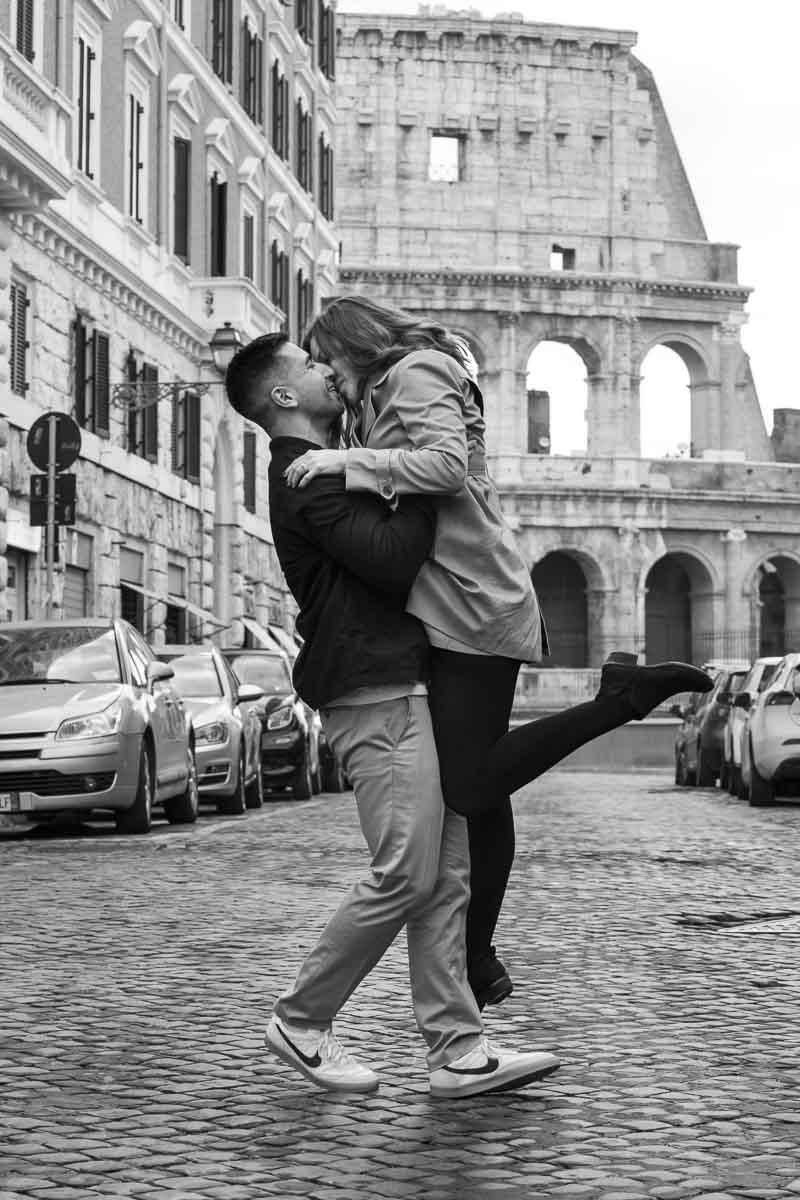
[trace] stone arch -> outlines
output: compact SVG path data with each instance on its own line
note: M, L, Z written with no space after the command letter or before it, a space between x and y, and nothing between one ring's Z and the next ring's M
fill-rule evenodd
M580 668L599 664L604 657L604 639L605 595L612 590L604 569L598 561L584 550L553 539L550 545L540 551L531 573L541 606L551 645L551 655L544 665Z
M750 601L751 614L750 653L752 657L788 653L800 646L800 555L790 550L776 549L758 558L745 580L744 590Z
M517 364L517 370L523 372L527 371L527 365L535 349L543 342L554 342L570 346L579 356L585 365L588 378L602 372L605 355L602 347L582 323L536 321L530 324L526 322L521 332L519 343L521 356Z
M643 610L644 649L646 662L675 659L700 663L714 657L714 602L718 572L710 559L695 547L669 546L666 552L654 558L643 568L640 590Z
M651 337L643 345L635 365L634 376L637 388L640 381L645 358L656 347L663 346L677 354L687 369L689 376L690 406L690 457L699 457L703 450L720 445L720 424L719 379L710 357L709 348L703 341L688 331L680 329L666 329Z
M661 344L672 350L681 358L688 370L692 387L699 386L708 382L712 374L706 347L702 341L687 331L677 330L665 330L653 336L643 343L634 365L635 372L640 372L643 363L649 352Z

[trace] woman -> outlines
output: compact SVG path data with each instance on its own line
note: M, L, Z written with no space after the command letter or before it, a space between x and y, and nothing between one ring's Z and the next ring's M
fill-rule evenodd
M445 803L468 818L472 896L466 929L469 979L480 1005L498 1003L512 992L512 983L491 944L515 852L511 793L589 740L647 712L676 691L705 691L712 685L706 674L682 663L637 669L633 654L612 654L603 671L596 700L508 731L520 664L539 661L546 649L546 637L530 575L501 512L498 495L486 471L483 402L464 345L440 325L352 296L333 301L310 325L304 344L314 357L328 363L351 414L346 435L348 449L309 451L287 468L287 482L302 488L317 474L344 474L347 489L374 492L393 505L404 492L437 494L437 532L432 554L415 581L406 608L424 624L432 648L429 694Z

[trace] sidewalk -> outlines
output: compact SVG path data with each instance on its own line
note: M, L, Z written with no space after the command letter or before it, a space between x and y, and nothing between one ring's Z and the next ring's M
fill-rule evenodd
M301 1196L315 1200L579 1198L613 1200L800 1196L800 1056L798 1052L799 923L766 920L750 929L736 920L798 909L796 865L800 807L753 809L718 792L674 789L667 774L593 775L554 773L517 798L518 856L497 945L515 980L515 996L488 1015L489 1034L507 1046L555 1048L564 1061L561 1071L524 1091L458 1103L430 1101L421 1043L411 1014L403 946L399 943L351 1000L338 1032L382 1074L382 1089L373 1097L341 1098L321 1093L263 1051L262 1038L270 1001L286 984L342 891L365 861L351 797L324 796L304 804L280 803L243 818L203 819L187 832L162 829L148 837L0 841L3 970L0 976L0 1200L131 1196L175 1200L252 1200Z

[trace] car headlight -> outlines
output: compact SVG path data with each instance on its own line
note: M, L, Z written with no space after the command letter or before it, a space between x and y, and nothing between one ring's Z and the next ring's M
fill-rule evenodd
M63 721L58 728L55 736L56 740L73 740L108 736L115 734L119 731L122 719L122 704L116 701L103 711L80 717L71 718Z
M293 724L295 715L293 708L288 706L275 709L269 716L267 722L267 726L268 730L278 730L287 728Z
M195 727L195 737L196 743L217 744L221 744L228 740L228 726L223 722L218 721Z

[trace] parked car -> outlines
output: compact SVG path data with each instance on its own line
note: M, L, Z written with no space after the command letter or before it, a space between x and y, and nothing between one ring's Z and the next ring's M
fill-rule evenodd
M771 804L780 794L796 797L800 789L800 653L791 653L780 660L769 683L761 692L751 699L742 696L742 706L748 712L746 729L742 741L741 773L743 794L753 806Z
M756 660L744 678L740 687L730 708L724 732L723 753L723 764L719 783L733 795L739 795L741 791L741 764L742 740L747 724L747 711L754 697L764 690L773 677L777 664L781 661L779 657L764 657Z
M263 689L251 683L240 683L218 648L206 645L172 646L157 651L159 659L170 664L175 672L174 683L193 719L199 795L201 799L211 799L220 813L237 814L260 807L263 802L263 788L260 765L261 720L256 705L263 697Z
M677 705L671 710L683 720L676 735L675 750L675 783L684 786L695 784L701 787L714 787L722 769L724 730L734 693L745 677L746 669L718 669L713 687L709 693L692 693L685 707Z
M320 759L320 742L321 724L318 714L301 700L294 690L288 658L280 650L254 649L225 649L221 652L239 680L258 684L264 692L264 701L259 710L262 721L261 762L264 787L269 792L291 790L296 799L307 799L322 787L322 765Z
M159 660L138 632L124 620L85 619L54 622L20 621L0 626L0 829L18 831L70 813L113 812L119 833L142 834L150 830L154 805L161 804L169 822L193 822L197 817L198 797L193 731L188 713L173 684L173 669Z

